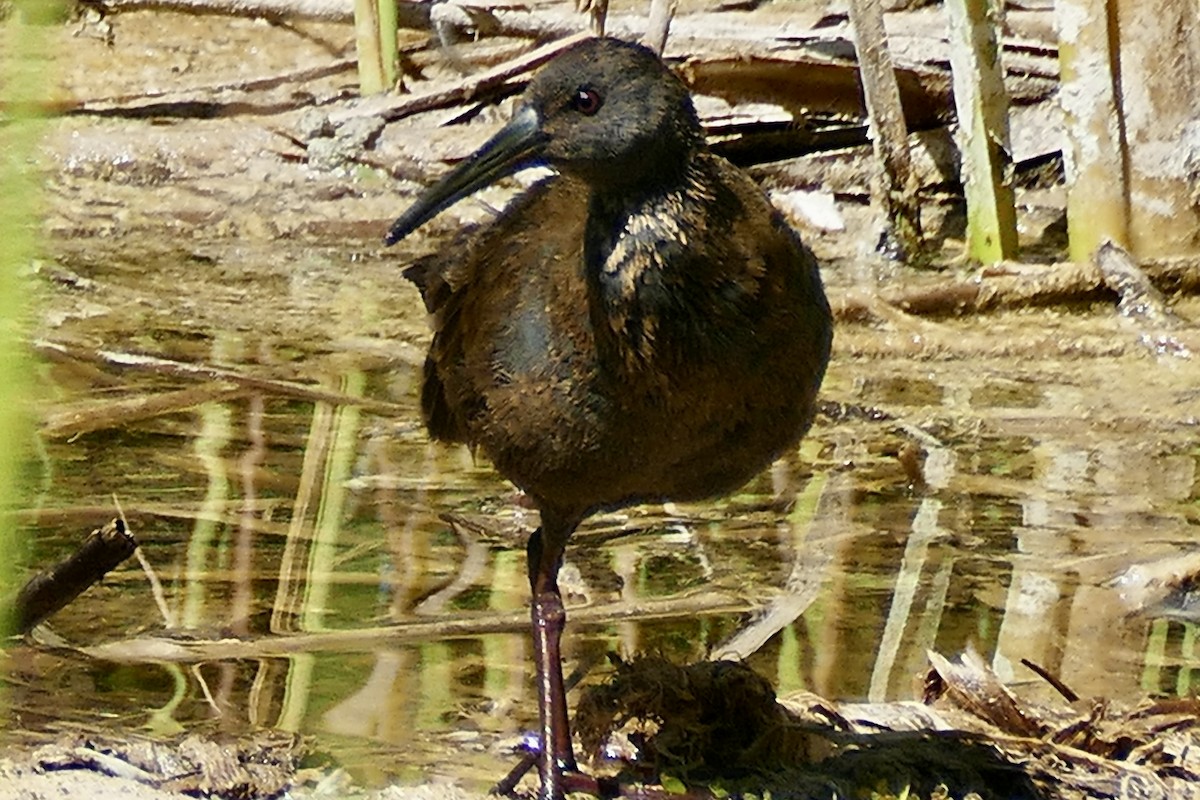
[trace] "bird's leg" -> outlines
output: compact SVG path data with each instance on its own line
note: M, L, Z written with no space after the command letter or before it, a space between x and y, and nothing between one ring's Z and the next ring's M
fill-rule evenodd
M530 538L527 551L532 597L531 611L536 675L538 688L541 747L538 764L541 781L540 800L560 800L564 794L564 772L576 772L577 768L573 752L561 660L560 641L566 617L557 578L567 537L574 527L543 512L543 524Z

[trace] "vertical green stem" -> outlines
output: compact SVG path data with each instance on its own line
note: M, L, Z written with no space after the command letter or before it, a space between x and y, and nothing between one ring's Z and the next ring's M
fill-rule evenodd
M377 0L380 31L380 46L385 90L390 89L395 86L399 75L398 62L398 19L397 0Z
M187 547L186 587L180 622L184 629L196 629L213 620L208 619L207 596L211 577L207 574L213 563L218 537L224 526L219 522L228 504L230 483L224 451L232 439L232 413L229 407L219 403L212 402L201 405L197 411L201 429L194 443L194 450L207 478L207 486L200 513L197 517Z
M962 157L962 177L967 205L967 247L969 256L985 264L1015 256L1017 247L1014 196L1008 126L1008 102L999 55L996 30L1002 3L998 0L947 0L946 7L950 25L951 62Z
M1150 624L1143 661L1142 688L1143 692L1152 695L1161 693L1164 689L1162 674L1167 663L1166 652L1169 635L1170 622L1165 619L1156 619Z
M396 0L355 0L354 11L360 91L362 95L376 94L388 90L396 83L398 72L397 13Z
M21 277L36 254L40 182L34 166L35 152L42 130L38 103L48 88L50 74L44 62L51 24L59 4L42 0L15 0L10 18L0 25L0 96L5 108L6 124L0 125L0 184L4 192L4 207L0 215L0 509L10 509L20 502L23 483L22 468L31 433L28 416L29 368L24 342L29 312L30 296ZM17 579L15 568L23 561L23 548L15 516L0 513L0 593L7 594ZM7 629L8 619L0 620L0 628Z
M347 493L346 484L350 478L358 452L361 412L355 405L340 406L334 413L333 435L321 488L320 499L314 531L302 617L302 628L307 631L323 630L332 598L335 563ZM365 385L365 374L357 370L350 370L342 379L340 390L349 396L362 397Z

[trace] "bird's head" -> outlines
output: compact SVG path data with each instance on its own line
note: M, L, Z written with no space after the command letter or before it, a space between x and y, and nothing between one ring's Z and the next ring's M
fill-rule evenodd
M610 38L589 39L557 56L533 77L509 122L482 147L426 191L393 225L385 240L391 245L460 199L523 168L543 164L584 179L597 189L618 190L680 174L693 150L703 144L703 134L686 87L648 48Z

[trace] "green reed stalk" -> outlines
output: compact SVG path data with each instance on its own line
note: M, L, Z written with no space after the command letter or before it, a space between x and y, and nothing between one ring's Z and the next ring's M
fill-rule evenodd
M61 24L60 4L49 0L12 0L7 18L0 22L0 181L4 197L0 207L0 512L17 506L23 498L25 456L28 452L31 433L28 405L31 369L26 346L31 297L23 279L38 249L38 228L41 183L34 162L43 126L39 102L50 88L46 66L52 25ZM11 596L25 552L14 515L0 513L0 597ZM9 608L2 608L0 628L7 631Z

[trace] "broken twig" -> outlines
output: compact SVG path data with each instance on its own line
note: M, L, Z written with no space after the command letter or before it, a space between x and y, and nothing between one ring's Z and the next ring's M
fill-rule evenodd
M361 116L377 116L389 122L426 111L452 107L492 95L516 92L522 87L514 79L535 69L578 42L591 37L591 33L580 33L552 43L478 74L468 76L451 87L399 99L389 98L379 103L366 102L330 115L330 122L336 125L348 119Z
M878 293L882 301L916 316L955 316L1007 308L1020 308L1094 301L1120 291L1113 288L1098 266L1092 263L1061 262L1044 265L1002 263L967 276L957 276L926 286L885 289ZM1200 263L1195 259L1164 259L1144 264L1140 270L1152 287L1156 284L1178 291L1195 291L1200 288ZM851 293L833 300L835 315L840 319L856 319L874 316L874 309L858 294Z
M373 400L325 390L292 382L244 374L236 371L210 365L183 362L147 355L107 350L92 350L40 339L33 342L33 347L45 357L57 359L65 358L98 363L113 367L133 369L181 378L222 381L280 396L287 396L317 402L325 402L337 405L353 405L381 415L399 415L404 410L396 404Z
M77 550L67 559L30 579L20 591L13 603L12 630L24 635L41 622L63 608L132 554L137 546L137 542L120 519L115 519L102 527L92 531Z
M1106 286L1119 296L1118 311L1124 316L1144 321L1157 327L1170 328L1178 327L1182 322L1168 307L1162 293L1154 286L1146 272L1142 270L1127 251L1109 240L1105 240L1096 251L1094 259Z

